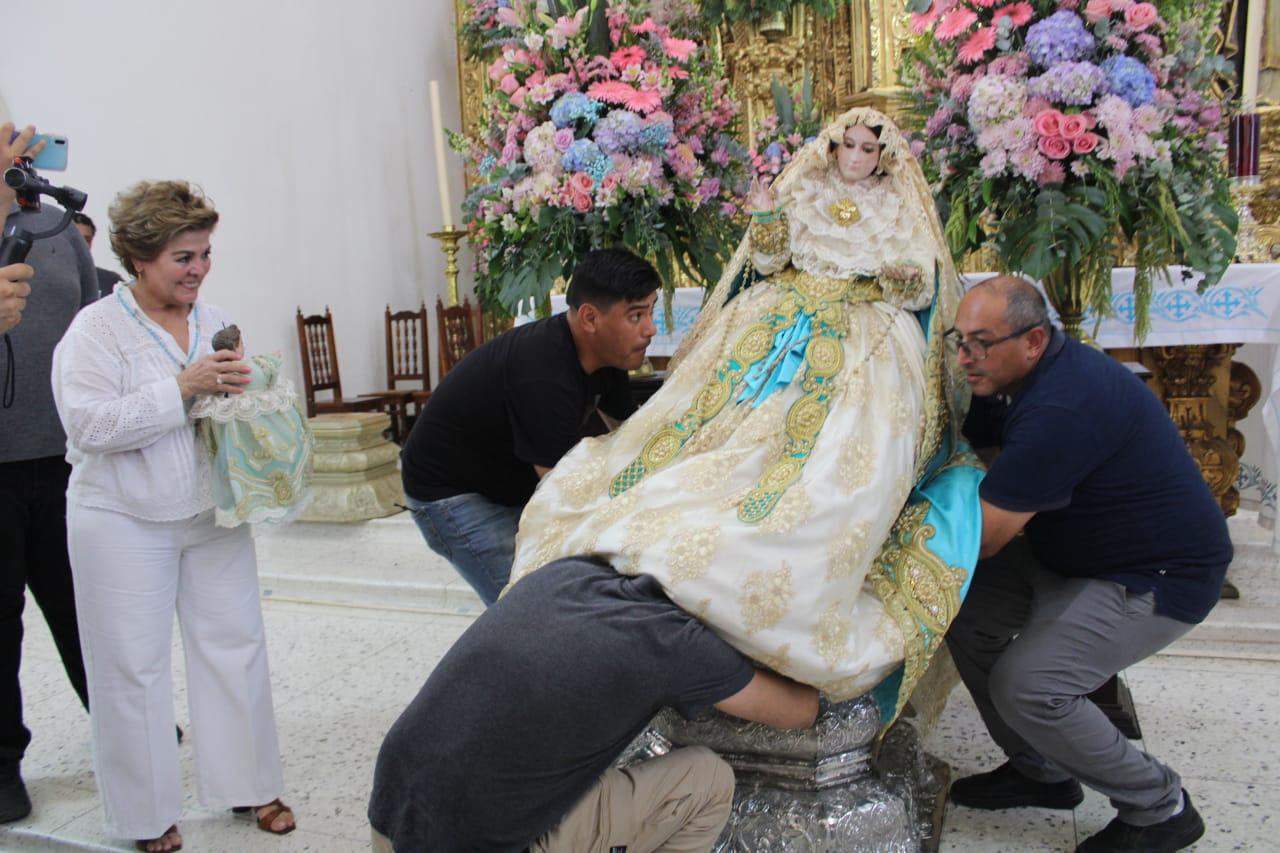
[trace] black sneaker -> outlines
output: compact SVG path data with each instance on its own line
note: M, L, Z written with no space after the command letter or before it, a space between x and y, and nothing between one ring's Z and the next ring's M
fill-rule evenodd
M1141 851L1145 853L1171 853L1191 845L1203 836L1205 829L1203 821L1192 804L1190 795L1183 789L1184 806L1181 812L1159 823L1146 826L1134 826L1115 818L1100 832L1088 838L1077 847L1077 853L1109 853L1113 851Z
M0 823L6 823L16 821L28 816L32 810L32 805L16 764L0 767Z
M1070 810L1082 802L1084 795L1080 785L1074 778L1055 783L1038 782L1022 774L1014 768L1009 761L994 770L957 780L950 788L950 801L962 806L989 810L1020 807L1035 807Z

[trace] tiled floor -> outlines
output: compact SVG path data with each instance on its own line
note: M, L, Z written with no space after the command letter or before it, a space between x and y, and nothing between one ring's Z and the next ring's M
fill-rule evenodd
M354 851L368 849L368 829L364 816L374 758L383 734L478 608L478 602L445 565L429 554L404 516L352 527L297 526L258 540L273 683L290 802L296 809L300 828L288 837L271 838L228 814L202 811L191 792L191 731L182 749L188 795L182 826L187 851ZM1143 746L1178 769L1210 828L1196 850L1280 851L1280 828L1271 817L1280 807L1280 642L1268 641L1280 632L1280 568L1252 529L1236 525L1241 555L1232 573L1244 592L1246 604L1221 606L1202 634L1127 672L1146 739ZM87 720L66 680L36 607L28 609L23 678L28 724L34 735L23 769L35 806L29 819L0 828L0 850L132 850L132 843L104 836L93 778ZM998 814L948 807L942 849L950 851L1067 851L1113 815L1104 798L1091 792L1074 813L1026 809ZM995 766L1000 760L985 734L969 697L960 688L927 741L930 750L950 763L956 777ZM179 720L188 721L181 686L176 697ZM175 642L176 684L182 684L182 659Z

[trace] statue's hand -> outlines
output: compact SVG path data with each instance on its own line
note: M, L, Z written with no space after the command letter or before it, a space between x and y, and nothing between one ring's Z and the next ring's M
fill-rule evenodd
M747 198L748 212L752 213L773 211L777 205L775 196L768 182L757 176L752 179Z
M913 263L897 263L885 265L880 272L881 277L900 284L911 284L922 279L923 274L921 268Z

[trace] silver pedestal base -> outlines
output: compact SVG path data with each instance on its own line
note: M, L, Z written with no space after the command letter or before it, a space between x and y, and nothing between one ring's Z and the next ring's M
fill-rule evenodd
M816 727L808 730L780 730L732 718L714 711L688 722L672 711L663 711L625 754L622 763L630 763L683 746L704 745L714 750L733 766L737 783L732 815L715 849L718 853L845 853L911 853L936 849L940 825L938 808L948 781L946 765L924 754L917 733L909 722L900 722L886 737L873 761L872 752L880 718L873 700L864 698L822 707Z

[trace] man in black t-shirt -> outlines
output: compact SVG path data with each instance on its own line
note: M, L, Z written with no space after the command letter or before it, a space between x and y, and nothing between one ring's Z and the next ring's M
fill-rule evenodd
M113 294L115 284L124 280L121 276L113 271L102 268L95 268L98 282L100 298ZM92 243L96 234L96 225L88 215L77 211L72 217L72 221L91 249Z
M1124 365L1050 327L1042 295L1022 279L1004 276L981 283L963 297L952 333L976 400L964 431L976 447L995 446L1000 450L979 490L983 515L981 557L969 593L946 638L956 664L1006 762L996 770L956 781L950 798L960 805L990 809L1023 806L1070 809L1082 801L1081 782L1109 796L1119 815L1080 846L1079 851L1178 850L1193 843L1205 830L1176 772L1132 745L1087 697L1120 670L1154 654L1202 621L1216 602L1232 551L1224 517L1161 402Z
M432 672L420 692L387 733L377 759L369 810L375 851L541 851L633 849L710 850L729 816L733 792L733 771L710 750L695 746L623 770L610 767L660 708L671 707L690 718L713 705L728 714L782 728L812 727L818 710L818 691L754 667L708 628L669 600L654 577L620 575L602 560L576 557L553 562L520 580L468 628Z
M520 513L543 475L600 421L619 423L634 411L627 371L641 366L650 340L657 333L652 314L660 279L650 263L624 250L589 251L577 264L567 292L568 312L510 330L469 354L442 379L413 427L402 451L402 479L409 506L430 548L450 561L487 604L492 604L509 579Z

